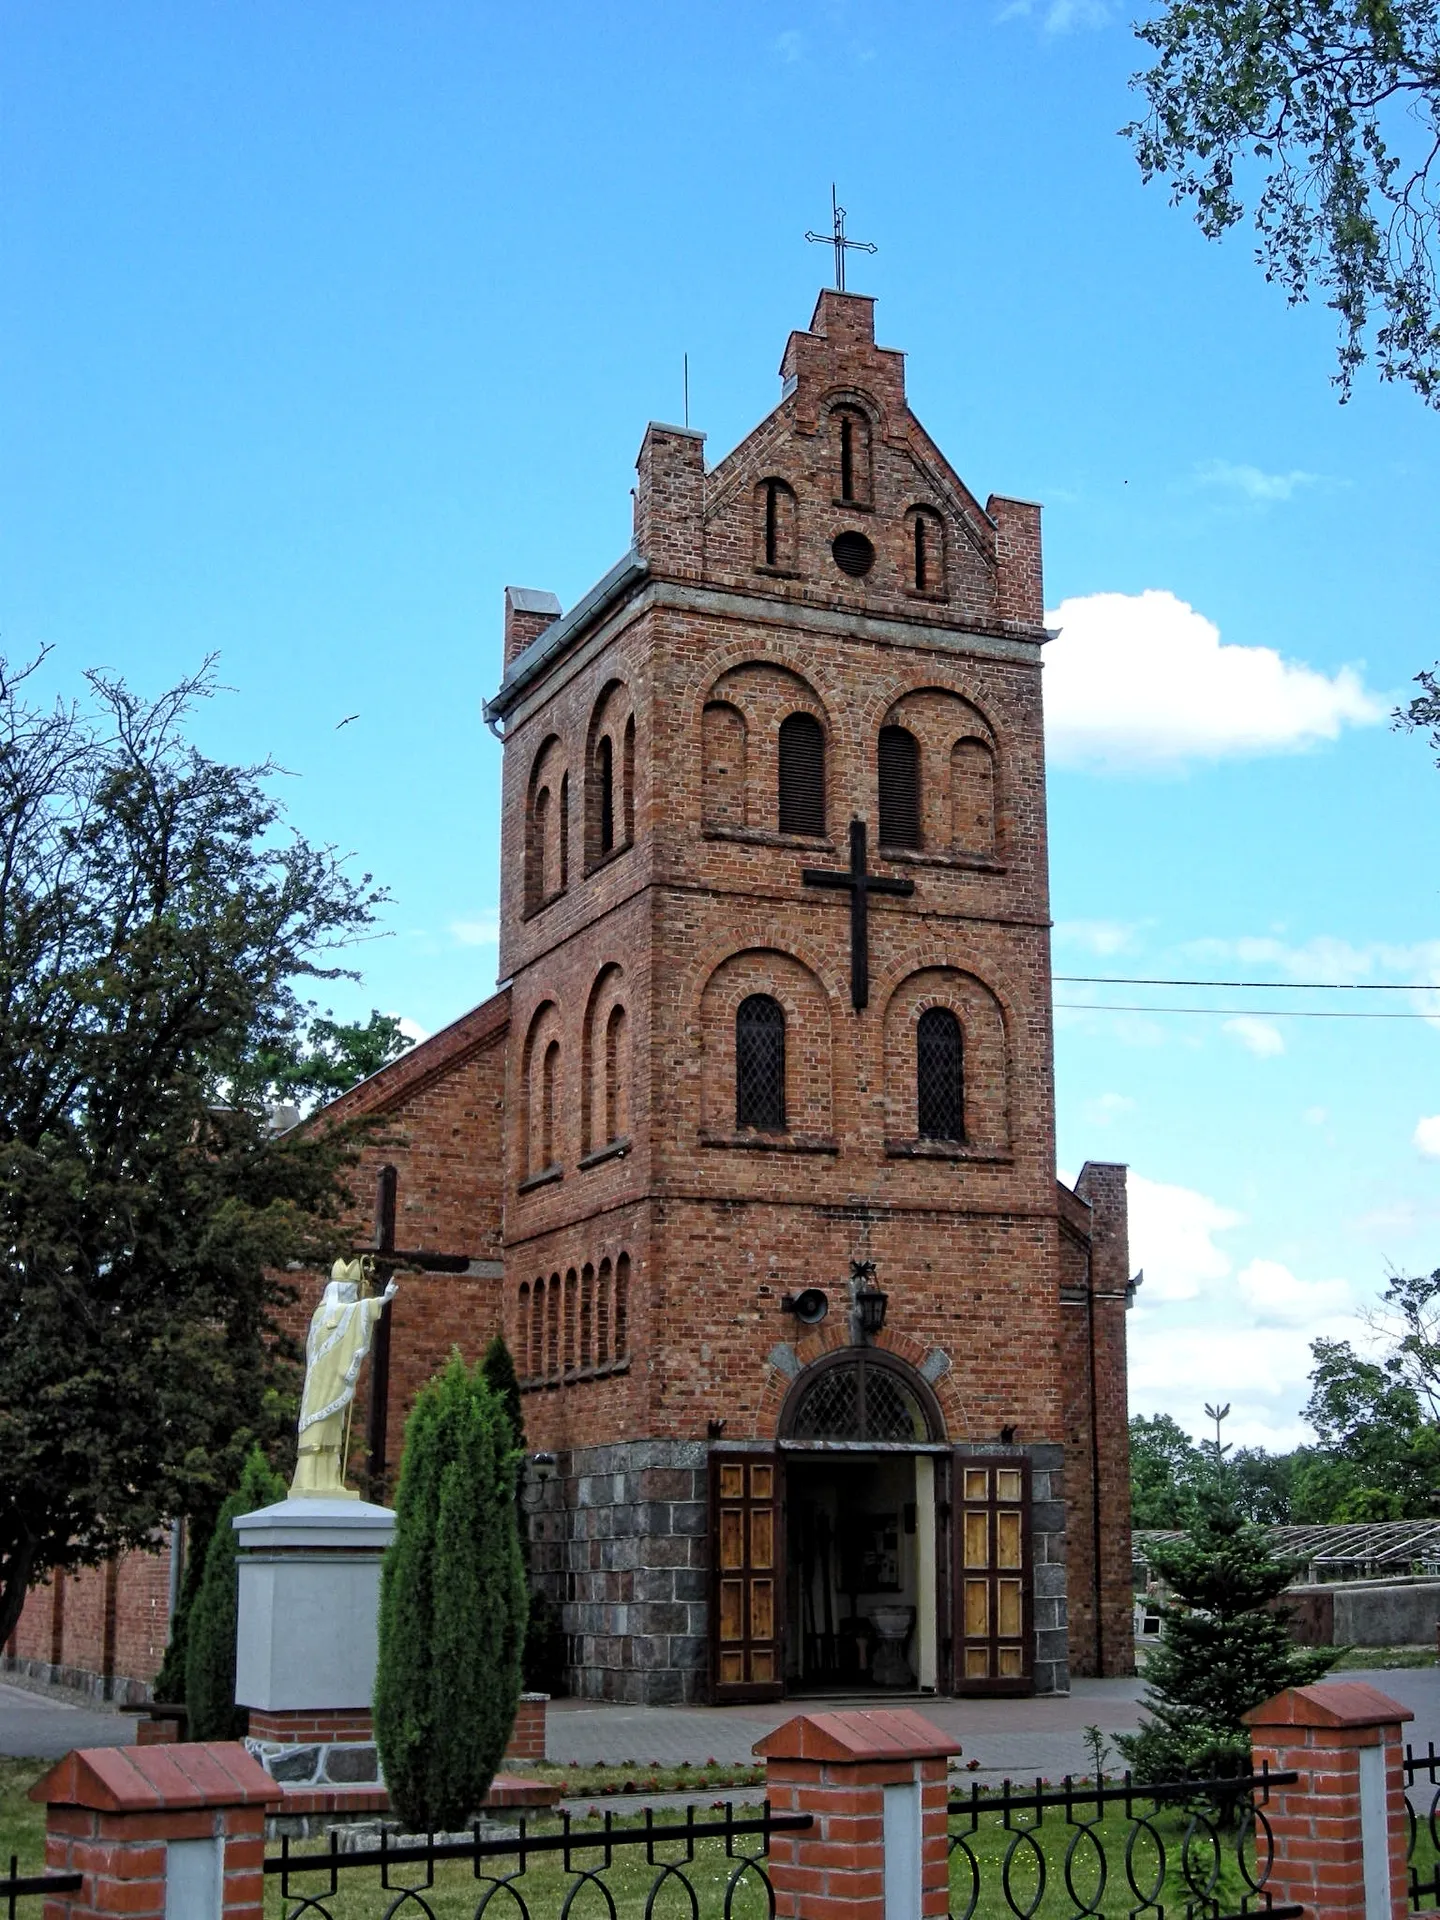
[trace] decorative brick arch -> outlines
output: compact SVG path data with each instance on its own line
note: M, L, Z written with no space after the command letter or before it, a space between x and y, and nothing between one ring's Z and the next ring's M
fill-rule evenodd
M954 1013L960 1024L963 1045L964 1151L1006 1156L1011 1148L1010 1088L1012 1075L1005 1012L998 998L978 975L958 968L933 965L915 970L897 982L885 1001L884 1034L885 1137L889 1144L917 1145L916 1094L916 1030L922 1013L938 1007Z
M632 1085L628 995L623 966L612 960L599 970L587 1001L582 1036L581 1085L581 1153L583 1158L628 1134Z
M785 1099L787 1136L824 1139L832 1134L834 1101L833 1068L832 997L816 973L792 953L760 945L728 953L711 972L699 997L697 1021L702 1047L700 1119L701 1137L723 1138L735 1134L736 1016L742 1002L756 993L775 998L784 1012L786 1028Z
M778 831L778 747L780 728L785 720L796 713L809 714L821 728L825 743L826 816L833 819L839 789L832 718L827 702L800 666L751 653L712 676L701 714L701 755L702 817L708 829L715 832L722 816L740 811L738 800L731 796L722 807L716 755L723 738L716 727L705 722L726 708L739 715L743 730L743 822L756 829ZM723 741L727 752L735 751L732 738Z
M552 997L540 1001L530 1019L521 1059L521 1138L525 1179L541 1172L550 1165L563 1163L564 1100L562 1083L564 1056L561 1009Z
M792 1394L819 1363L834 1362L834 1356L857 1350L849 1335L846 1313L834 1312L819 1328L807 1329L793 1348L785 1349L792 1357L785 1367L776 1364L773 1356L767 1367L751 1439L772 1442L784 1437L781 1417ZM940 1440L967 1441L973 1438L969 1413L960 1394L951 1355L943 1349L925 1347L911 1335L887 1324L869 1350L887 1356L908 1379L920 1381L927 1396L936 1404L942 1425Z
M586 873L628 848L634 842L635 716L630 690L621 679L612 677L603 685L593 703L587 728L584 775L584 840Z

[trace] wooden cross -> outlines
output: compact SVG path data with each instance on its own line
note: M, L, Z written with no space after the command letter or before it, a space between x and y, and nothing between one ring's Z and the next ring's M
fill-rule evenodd
M471 1256L396 1249L395 1236L398 1171L392 1164L378 1170L372 1246L355 1250L385 1282L397 1270L461 1273L468 1269ZM387 1466L388 1408L391 1318L387 1301L376 1322L371 1355L372 1367L367 1425L367 1495L373 1502L381 1499Z
M806 242L832 244L835 254L835 289L844 293L846 287L845 268L845 255L847 250L863 251L872 254L879 250L874 243L858 242L847 238L844 229L846 210L838 205L834 183L832 183L832 232L828 234L806 231Z
M850 825L850 867L845 873L831 869L804 869L801 878L806 885L851 890L851 979L852 1005L857 1012L868 1004L869 992L868 954L868 897L870 893L909 896L916 891L912 880L870 876L867 869L867 839L865 822L856 819Z

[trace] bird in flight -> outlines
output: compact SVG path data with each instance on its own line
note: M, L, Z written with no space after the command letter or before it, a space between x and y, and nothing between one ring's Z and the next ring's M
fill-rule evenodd
M339 730L360 717L358 713L347 716L338 723L335 730Z

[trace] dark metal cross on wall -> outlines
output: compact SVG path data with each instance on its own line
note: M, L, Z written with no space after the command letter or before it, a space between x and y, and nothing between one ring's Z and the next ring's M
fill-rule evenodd
M392 1164L378 1169L372 1246L355 1250L385 1282L397 1270L461 1273L468 1269L471 1256L396 1249L395 1237L398 1172ZM387 1464L389 1373L391 1338L391 1314L387 1302L376 1323L371 1354L371 1373L367 1428L367 1494L372 1501L382 1501Z
M844 293L846 288L845 257L847 251L861 251L873 254L878 251L876 244L851 240L845 236L846 210L838 205L834 183L832 183L832 232L828 234L808 231L805 236L807 242L833 245L835 256L835 289Z
M802 875L803 883L812 886L849 889L851 894L851 979L852 1005L857 1012L868 1004L869 992L868 950L868 896L872 893L906 896L914 895L915 887L912 880L871 876L867 868L867 832L865 823L857 818L850 825L850 864L848 872L825 869L804 869Z

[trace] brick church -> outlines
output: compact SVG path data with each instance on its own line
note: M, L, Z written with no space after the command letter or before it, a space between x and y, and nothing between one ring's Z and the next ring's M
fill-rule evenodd
M396 1243L464 1270L401 1273L382 1395L368 1418L372 1467L385 1485L410 1399L454 1341L471 1357L502 1326L523 1379L532 1573L562 1611L570 1686L584 1697L642 1702L761 1700L812 1691L1044 1692L1132 1668L1125 1316L1130 1295L1124 1167L1087 1163L1073 1191L1056 1181L1042 689L1043 607L1039 508L994 494L981 506L907 407L902 354L875 346L871 299L829 290L784 350L780 403L736 449L708 468L701 433L652 423L639 455L632 550L567 613L544 591L506 592L503 677L485 716L504 744L499 992L327 1110L378 1119L361 1183L393 1165ZM57 1581L33 1594L11 1656L85 1671L56 1647ZM128 1566L84 1578L107 1584L112 1672L130 1583Z

